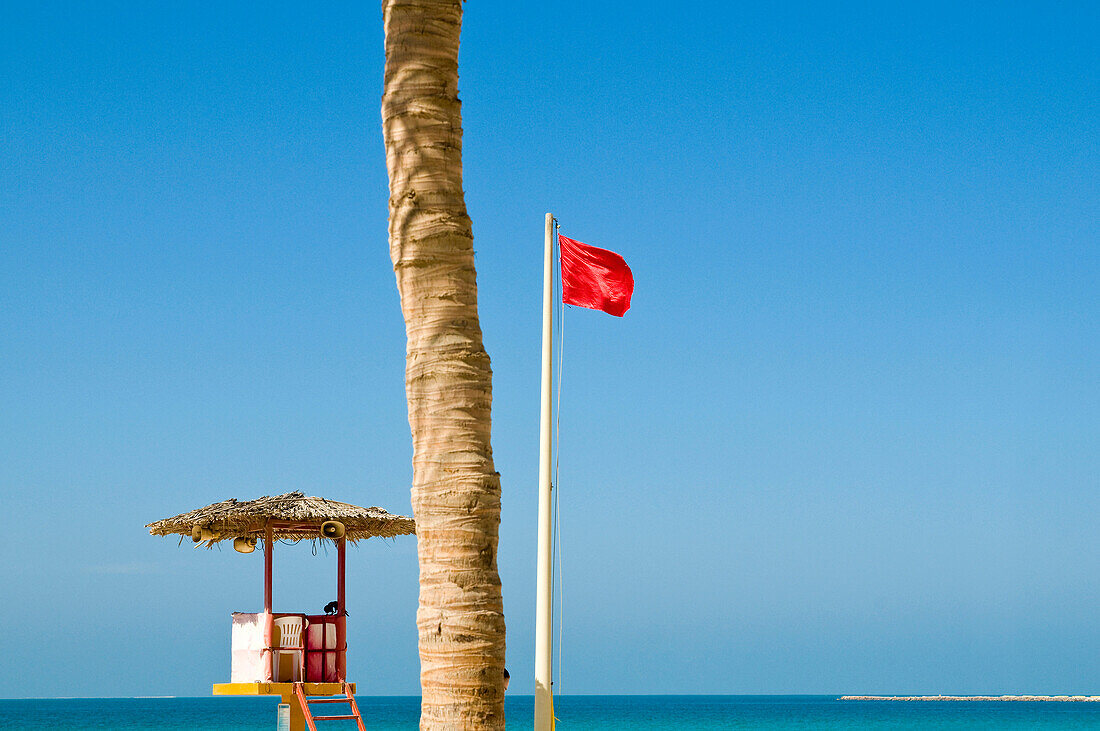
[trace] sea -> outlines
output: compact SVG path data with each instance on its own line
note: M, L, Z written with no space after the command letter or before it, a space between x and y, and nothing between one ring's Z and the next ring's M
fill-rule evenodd
M906 701L841 701L835 696L563 696L555 699L556 728L560 731L586 731L598 729L625 729L641 731L667 731L745 729L779 730L794 729L925 729L1100 729L1100 703L1086 702ZM50 729L138 731L276 731L278 698L203 697L187 698L49 699L0 700L0 729L34 731ZM359 696L357 700L367 729L371 731L417 731L420 698ZM510 696L506 703L507 727L521 731L532 728L533 696ZM327 731L355 729L354 721L328 721L320 726Z
M597 729L625 729L641 731L666 731L746 729L778 730L795 729L925 729L1100 729L1100 702L898 701L841 701L835 696L563 696L555 699L556 728L560 731L587 731ZM74 731L111 729L119 731L276 731L278 698L204 697L198 698L46 699L0 700L0 729L25 730L67 729ZM371 731L414 730L418 729L419 697L357 697L366 728ZM532 729L533 697L512 695L506 702L507 728L521 730ZM356 728L353 721L329 721L319 727L328 731Z

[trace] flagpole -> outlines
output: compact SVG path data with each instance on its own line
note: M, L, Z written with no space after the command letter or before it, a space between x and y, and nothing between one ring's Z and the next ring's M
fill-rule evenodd
M539 489L537 543L536 623L534 731L551 731L553 724L551 685L552 679L552 535L551 498L552 402L551 398L552 368L553 280L553 239L554 219L551 213L547 213L545 220L544 272L540 430Z

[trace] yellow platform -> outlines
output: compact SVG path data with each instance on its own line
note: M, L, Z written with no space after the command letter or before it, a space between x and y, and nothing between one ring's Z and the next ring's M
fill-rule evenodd
M281 696L282 702L290 705L290 731L305 731L306 725L301 707L294 690L294 683L286 682L252 682L250 683L221 683L213 685L213 695L274 695ZM345 692L342 683L325 683L307 682L302 684L305 696L325 696L340 695ZM353 683L347 683L349 691L354 694L357 686Z
M252 682L250 683L221 683L213 685L213 695L277 695L285 697L294 697L294 684L289 682ZM319 696L338 695L344 692L342 684L329 682L325 683L307 682L303 684L306 696ZM352 694L356 692L356 683L347 683Z

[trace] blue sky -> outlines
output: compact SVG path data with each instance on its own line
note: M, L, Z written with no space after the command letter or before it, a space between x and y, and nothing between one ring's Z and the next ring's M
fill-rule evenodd
M1100 128L1100 19L1094 3L608 4L468 2L461 60L467 202L474 225L483 331L494 369L494 452L504 485L500 554L514 691L532 692L541 218L553 210L567 235L624 254L637 279L633 308L623 320L572 308L566 313L560 484L564 616L560 693L1093 693L1100 682L1099 564L1094 517L1100 509ZM199 551L145 535L144 523L217 500L297 490L408 513L411 451L404 401L404 331L385 238L387 191L379 112L383 57L378 5L8 2L0 6L0 579L0 619L9 630L0 696L204 694L228 677L229 611L258 608L263 574L260 555ZM415 543L368 542L349 555L349 671L367 694L417 693ZM276 552L276 606L315 612L334 596L334 560L300 546Z

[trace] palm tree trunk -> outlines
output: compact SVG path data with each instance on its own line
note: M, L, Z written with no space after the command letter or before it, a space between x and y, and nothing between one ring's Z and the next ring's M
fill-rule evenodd
M414 450L412 502L417 531L421 597L417 616L422 692L421 729L504 729L503 679L505 632L500 582L496 562L500 508L500 481L493 464L490 441L491 371L479 323L471 225L462 190L461 125L457 64L462 13L461 0L383 0L386 58L382 113L390 185L389 222L390 247L407 331L406 390Z

